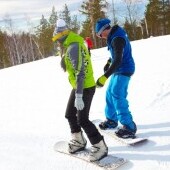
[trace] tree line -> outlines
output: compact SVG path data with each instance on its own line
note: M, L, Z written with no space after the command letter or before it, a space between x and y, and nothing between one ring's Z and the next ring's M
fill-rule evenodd
M77 15L72 16L67 4L64 5L63 10L59 12L55 10L55 7L52 7L51 16L47 19L42 15L39 24L35 29L31 28L28 32L24 32L16 33L14 30L11 19L9 17L6 21L8 24L8 32L0 30L0 68L4 68L45 58L57 54L58 49L56 45L51 40L56 22L57 19L60 18L64 19L71 30L79 34L84 38L88 36L93 40L94 44L94 48L105 47L105 41L98 39L95 35L95 24L98 19L101 18L107 17L111 19L113 25L118 24L124 27L125 31L126 30L131 41L149 37L152 36L157 36L170 34L170 0L149 0L148 4L145 7L145 11L144 15L139 16L139 11L141 0L121 0L124 7L123 12L121 12L122 7L116 7L115 0L110 4L105 0L85 0L81 5L79 11L85 18L84 22L80 22ZM119 18L121 16L123 20Z

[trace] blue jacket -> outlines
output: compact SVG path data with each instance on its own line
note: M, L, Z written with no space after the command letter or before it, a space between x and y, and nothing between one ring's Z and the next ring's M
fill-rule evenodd
M112 69L112 73L117 74L122 74L127 75L125 74L132 75L135 71L135 65L134 60L132 56L132 53L131 46L130 42L126 33L121 27L118 26L114 27L113 27L108 36L107 39L108 50L110 51L111 55L112 64L114 64L114 59L117 57L114 55L117 47L116 46L114 47L113 45L116 38L120 38L124 40L124 48L122 48L121 58L121 62L113 71Z

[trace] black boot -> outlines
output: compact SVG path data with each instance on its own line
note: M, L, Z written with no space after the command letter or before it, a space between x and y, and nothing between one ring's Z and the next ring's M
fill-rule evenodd
M127 138L133 138L137 137L135 136L137 129L136 125L133 121L134 125L134 129L130 129L129 127L124 125L121 129L120 127L116 132L115 130L115 133L118 137L126 139Z
M104 130L108 129L112 129L117 127L118 125L118 123L113 120L107 119L105 121L100 123L99 125L100 129Z

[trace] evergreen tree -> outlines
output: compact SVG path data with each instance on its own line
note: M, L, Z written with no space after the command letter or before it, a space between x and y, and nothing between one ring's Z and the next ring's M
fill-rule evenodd
M163 35L170 34L170 0L162 0L161 3L161 15L160 20L161 22Z
M55 12L55 7L53 6L51 15L50 16L49 21L50 25L48 29L49 35L53 35L54 30L56 23L56 22L58 18L56 10ZM53 55L56 51L57 53L57 47L54 43L53 50L51 48L49 49L50 53L48 53ZM50 44L52 43L51 41Z
M133 40L133 26L129 21L126 17L126 19L124 25L124 29L126 30L128 37L130 40Z
M3 68L10 66L10 62L9 59L5 46L5 39L6 33L5 33L0 30L0 43L1 41L0 46L0 69Z
M84 24L88 29L83 29L82 35L89 36L91 37L94 42L94 46L96 47L100 47L104 45L102 41L103 40L98 39L95 34L95 24L97 20L101 18L105 18L106 16L104 10L107 6L107 4L105 0L88 0L87 2L83 1L83 4L81 6L82 10L80 10L81 13L85 15L86 15L86 20Z
M61 13L60 16L67 24L68 28L70 28L71 30L72 25L70 12L67 5L65 3L64 9Z
M48 26L47 18L46 20L43 14L41 20L40 18L40 23L41 29L46 29Z
M149 31L150 35L156 36L161 35L169 34L170 18L170 4L169 0L149 0L149 2L146 8L145 16L147 21Z
M91 28L89 28L90 23L90 19L86 19L82 24L82 29L80 35L83 37L88 37L86 36L93 37L92 33Z
M42 17L40 21L40 24L36 32L36 33L39 49L42 55L42 58L50 56L52 53L53 44L51 39L53 35L53 29L52 31L51 26L45 17L42 14Z
M49 22L51 26L52 24L54 26L56 23L58 17L57 16L57 12L55 11L55 7L53 5L52 10L52 12L49 18Z
M76 33L80 33L80 22L78 20L76 15L75 15L72 17L71 24L72 22L71 26L71 30Z

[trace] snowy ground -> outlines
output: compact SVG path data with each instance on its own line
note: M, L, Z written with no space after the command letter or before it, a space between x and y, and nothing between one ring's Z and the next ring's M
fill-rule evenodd
M60 60L59 57L50 57L42 60L5 69L0 70L0 146L0 170L62 170L66 169L71 170L98 170L92 165L55 152L54 153L53 146L58 140L69 140L70 134L69 128L64 116L65 109L67 101L71 88L67 81L67 74L63 73L59 65ZM136 72L130 83L129 90L129 94L128 98L130 103L130 109L138 126L138 133L150 140L147 143L136 147L129 147L121 144L106 136L105 138L106 142L109 147L109 153L118 156L128 159L130 161L118 169L123 170L166 170L170 169L170 79L169 75L170 71L169 67L170 63L170 35L166 36L151 38L132 42L133 53L136 64ZM98 118L104 119L105 92L107 85L105 87L96 90L90 113L91 120ZM106 48L103 48L92 51L92 58L96 80L102 73L104 64L109 56L109 54Z

